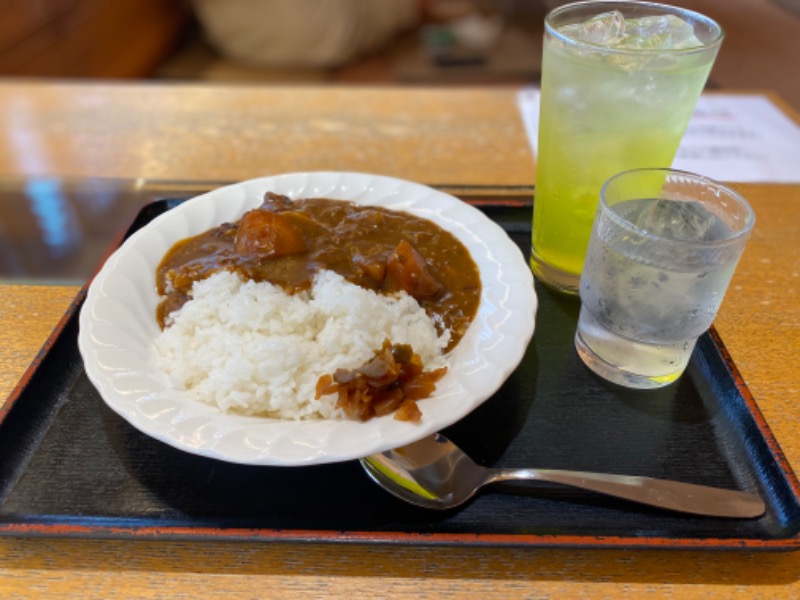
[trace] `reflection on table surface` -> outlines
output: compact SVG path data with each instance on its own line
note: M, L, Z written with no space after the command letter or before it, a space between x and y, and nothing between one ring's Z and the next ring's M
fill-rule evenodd
M94 274L104 259L121 239L140 208L157 198L193 196L223 184L219 182L167 182L105 178L32 177L0 180L0 283L83 284Z
M88 281L122 239L140 209L152 201L169 198L189 198L230 183L222 181L178 181L108 178L31 177L0 179L0 284L56 284L81 285ZM530 206L533 191L532 186L472 186L439 185L435 187L466 200Z

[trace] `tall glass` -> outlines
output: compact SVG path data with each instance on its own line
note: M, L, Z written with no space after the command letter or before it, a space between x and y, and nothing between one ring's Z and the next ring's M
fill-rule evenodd
M577 292L601 185L613 174L638 167L669 167L706 81L724 34L716 22L696 12L651 2L581 1L554 9L546 16L541 86L536 191L534 210L531 267L541 281L572 294Z

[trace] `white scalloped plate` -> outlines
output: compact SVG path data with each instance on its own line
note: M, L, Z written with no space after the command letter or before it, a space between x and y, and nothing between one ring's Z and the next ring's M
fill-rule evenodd
M521 252L501 228L476 209L451 196L425 186L388 177L354 173L316 172L281 175L251 180L218 189L188 201L161 216L133 235L110 257L92 283L80 315L79 347L88 376L108 406L145 434L185 451L231 462L258 465L296 466L349 460L409 443L458 421L492 395L518 365L533 334L537 304L531 272ZM238 219L244 212L260 204L266 190L293 197L326 197L402 210L429 219L455 234L466 246L480 269L483 290L477 316L449 358L450 367L433 396L421 401L422 423L400 422L389 416L362 422L350 420L289 421L227 414L190 399L169 386L167 377L154 367L152 348L159 329L154 316L158 298L155 288L154 272L163 255L177 240L203 232L221 223Z

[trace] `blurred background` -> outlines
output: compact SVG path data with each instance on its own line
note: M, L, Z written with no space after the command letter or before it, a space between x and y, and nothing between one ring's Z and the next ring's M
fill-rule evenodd
M525 85L538 84L543 17L548 10L564 2L557 0L0 0L3 17L0 27L0 76L119 79L279 84L480 85ZM800 0L682 0L674 3L703 12L720 22L728 34L712 73L708 88L772 90L800 111Z

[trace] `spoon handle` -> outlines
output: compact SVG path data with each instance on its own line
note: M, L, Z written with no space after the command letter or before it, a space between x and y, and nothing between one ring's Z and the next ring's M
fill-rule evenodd
M721 517L750 518L761 516L766 510L765 504L758 494L645 477L543 469L494 469L489 471L488 481L493 482L513 480L534 480L561 484L658 507L693 514Z

